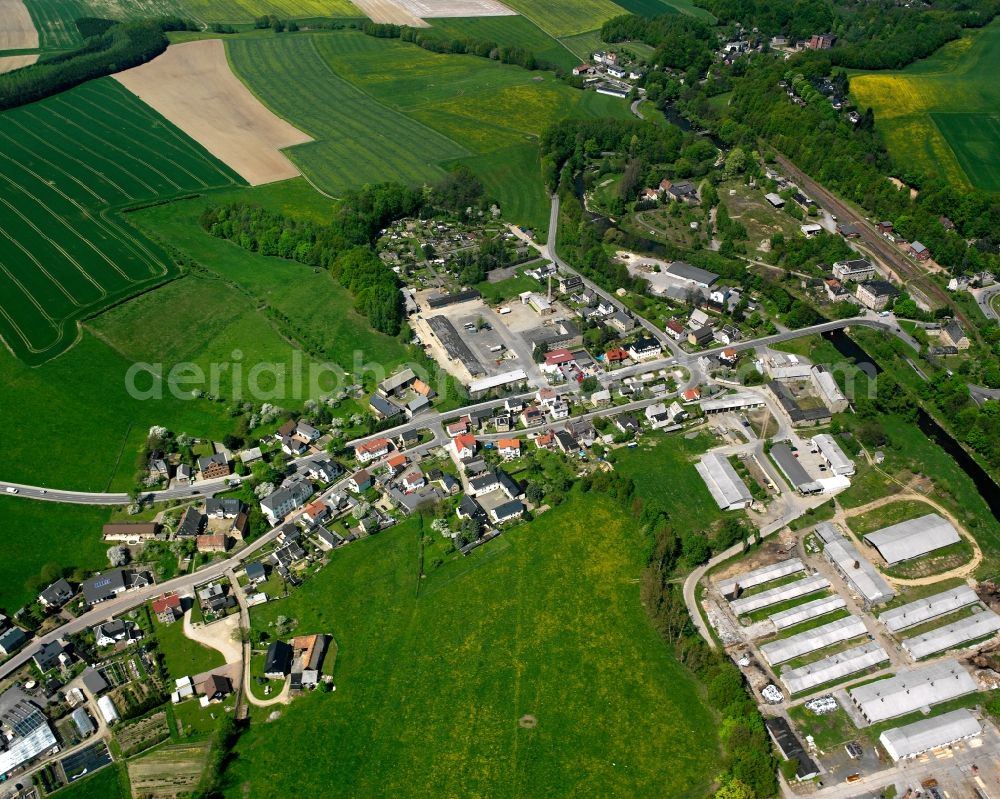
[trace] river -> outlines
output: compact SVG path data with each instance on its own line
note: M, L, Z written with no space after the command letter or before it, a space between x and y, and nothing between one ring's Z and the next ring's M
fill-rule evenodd
M917 424L920 430L951 456L972 481L994 516L1000 522L1000 487L990 475L934 418L921 408L917 408ZM857 363L869 363L876 373L883 372L881 368L857 343L841 330L823 334L837 349L841 354Z

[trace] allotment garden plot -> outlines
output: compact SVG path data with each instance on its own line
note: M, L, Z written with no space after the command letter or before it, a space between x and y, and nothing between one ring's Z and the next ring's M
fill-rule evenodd
M0 334L16 355L31 363L39 363L65 350L77 339L74 322L122 298L163 280L172 269L164 253L116 214L113 209L138 206L157 199L182 195L210 187L233 185L240 179L195 143L113 81L105 78L37 103L0 114Z

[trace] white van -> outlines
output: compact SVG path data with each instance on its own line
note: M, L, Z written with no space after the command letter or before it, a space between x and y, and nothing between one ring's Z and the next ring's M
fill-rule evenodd
M9 486L5 489L7 494L15 494L19 493L17 488L12 486Z
M499 314L502 315L506 315L511 313L511 309L508 307L501 307L499 310Z

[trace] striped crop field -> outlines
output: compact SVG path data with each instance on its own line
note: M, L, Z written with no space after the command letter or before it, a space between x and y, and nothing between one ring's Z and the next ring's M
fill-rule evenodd
M544 230L547 223L547 205L539 170L535 170L538 136L551 122L568 117L629 116L628 104L614 98L573 89L546 72L534 72L473 56L435 54L400 40L380 39L349 31L228 40L227 44L233 69L270 108L316 141L285 150L306 176L320 188L335 195L349 188L390 179L410 183L426 182L443 174L442 164L466 163L480 176L509 219ZM499 157L480 157L503 151L512 155L510 163Z
M287 153L305 175L324 190L334 194L368 183L395 180L407 183L420 183L442 175L438 162L470 155L465 147L379 102L334 72L318 52L317 43L322 37L297 35L282 37L231 40L227 42L230 59L235 72L269 108L314 138L313 142L288 149Z
M959 186L972 186L991 191L1000 191L1000 84L996 77L1000 69L1000 21L966 34L962 38L948 44L931 57L900 71L857 74L851 77L851 91L859 107L871 107L875 113L876 124L895 160L902 165L915 166L929 175L941 177Z
M30 363L40 363L67 349L76 339L76 321L164 279L173 269L164 253L117 214L115 209L242 182L235 174L113 80L100 79L49 99L0 114L0 335L15 354Z
M45 49L60 49L74 46L82 41L74 21L81 17L96 17L119 20L141 19L162 16L179 16L205 23L249 23L260 16L273 14L283 19L295 18L302 19L324 17L362 17L361 12L348 0L24 0L39 32L41 46Z
M518 12L549 34L555 37L569 36L600 28L603 23L609 19L626 13L624 9L610 0L505 0L505 4Z
M446 18L428 20L435 31L451 37L483 39L493 41L502 46L516 46L533 52L536 57L542 61L553 64L568 70L577 65L578 59L568 48L523 16L502 16L496 17Z

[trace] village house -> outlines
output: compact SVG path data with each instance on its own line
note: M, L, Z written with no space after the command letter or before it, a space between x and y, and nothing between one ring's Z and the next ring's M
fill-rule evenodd
M523 514L526 508L521 501L513 500L502 504L494 508L490 511L490 515L496 524L502 524L519 519Z
M384 466L390 477L397 476L407 463L407 457L401 453L397 453L384 460Z
M302 518L311 525L320 524L331 516L331 510L324 501L320 500L316 500L305 507L303 511Z
M662 352L662 348L659 342L650 337L642 337L628 345L628 353L632 360L639 361L647 360L659 357Z
M688 343L694 346L704 346L710 343L714 340L714 330L711 326L706 326L693 331L688 334Z
M179 596L175 593L165 593L151 602L151 610L161 624L171 624L179 618L182 614L182 604Z
M630 332L634 329L636 324L634 319L626 313L622 311L615 311L608 319L606 324L613 329L622 334L626 334Z
M681 394L682 399L687 403L694 402L700 399L701 395L700 389L697 387L684 390Z
M298 438L293 436L285 436L281 442L281 448L284 453L290 456L300 456L306 452L308 448L307 445Z
M735 365L738 359L738 351L731 347L729 347L721 352L718 357L721 362L730 366Z
M244 506L240 500L233 498L215 498L211 497L206 499L206 515L212 518L222 519L227 518L232 519L237 517L243 510Z
M675 319L670 319L666 324L665 329L666 333L672 337L676 342L685 336L685 330L683 325Z
M464 417L456 421L445 426L445 431L449 437L454 438L460 435L467 434L469 431L470 421L468 417Z
M312 494L313 490L311 483L296 477L289 480L261 501L260 508L272 525L292 511L302 507Z
M38 600L40 604L49 609L57 609L61 607L72 598L74 592L71 586L64 578L60 579L52 583L39 594Z
M204 529L206 520L205 516L197 509L193 506L188 506L184 511L178 523L174 533L174 538L193 538L201 534Z
M940 330L940 339L941 343L946 346L952 346L959 350L967 350L970 346L970 341L958 320L953 320Z
M419 469L408 473L402 478L402 485L405 492L412 492L426 485L427 483L426 478Z
M209 534L205 535L199 535L196 539L196 543L197 551L203 553L224 553L227 549L227 537L223 534Z
M210 456L203 456L198 459L198 464L203 480L208 480L226 477L230 475L230 467L227 459L224 453L216 453Z
M498 443L498 451L501 457L507 460L519 457L521 444L520 439L501 439Z
M910 243L909 248L914 257L919 261L926 261L930 259L931 255L927 247L920 242L916 240Z
M348 489L355 493L362 493L372 486L372 478L369 472L365 469L361 469L353 474L348 481Z
M93 630L96 646L101 647L112 646L122 643L127 645L143 638L143 632L133 621L115 619L96 626Z
M890 283L883 280L876 280L859 284L856 291L856 297L864 306L872 310L879 311L883 309L901 293Z
M342 470L339 465L329 459L321 459L308 465L305 473L310 479L327 484L332 482L341 474Z
M526 428L540 425L544 422L544 415L538 407L533 405L525 408L521 413L519 418Z
M390 442L385 438L380 437L364 443L360 444L355 447L355 455L358 461L362 463L367 463L375 459L386 455L390 450Z
M469 434L461 434L452 439L452 445L457 459L461 461L468 460L475 456L477 449L477 441L475 437Z
M246 466L249 466L263 459L263 454L260 446L253 447L241 450L239 454L240 461Z
M554 444L554 434L551 432L546 432L536 436L535 441L536 447L540 449L551 449Z

